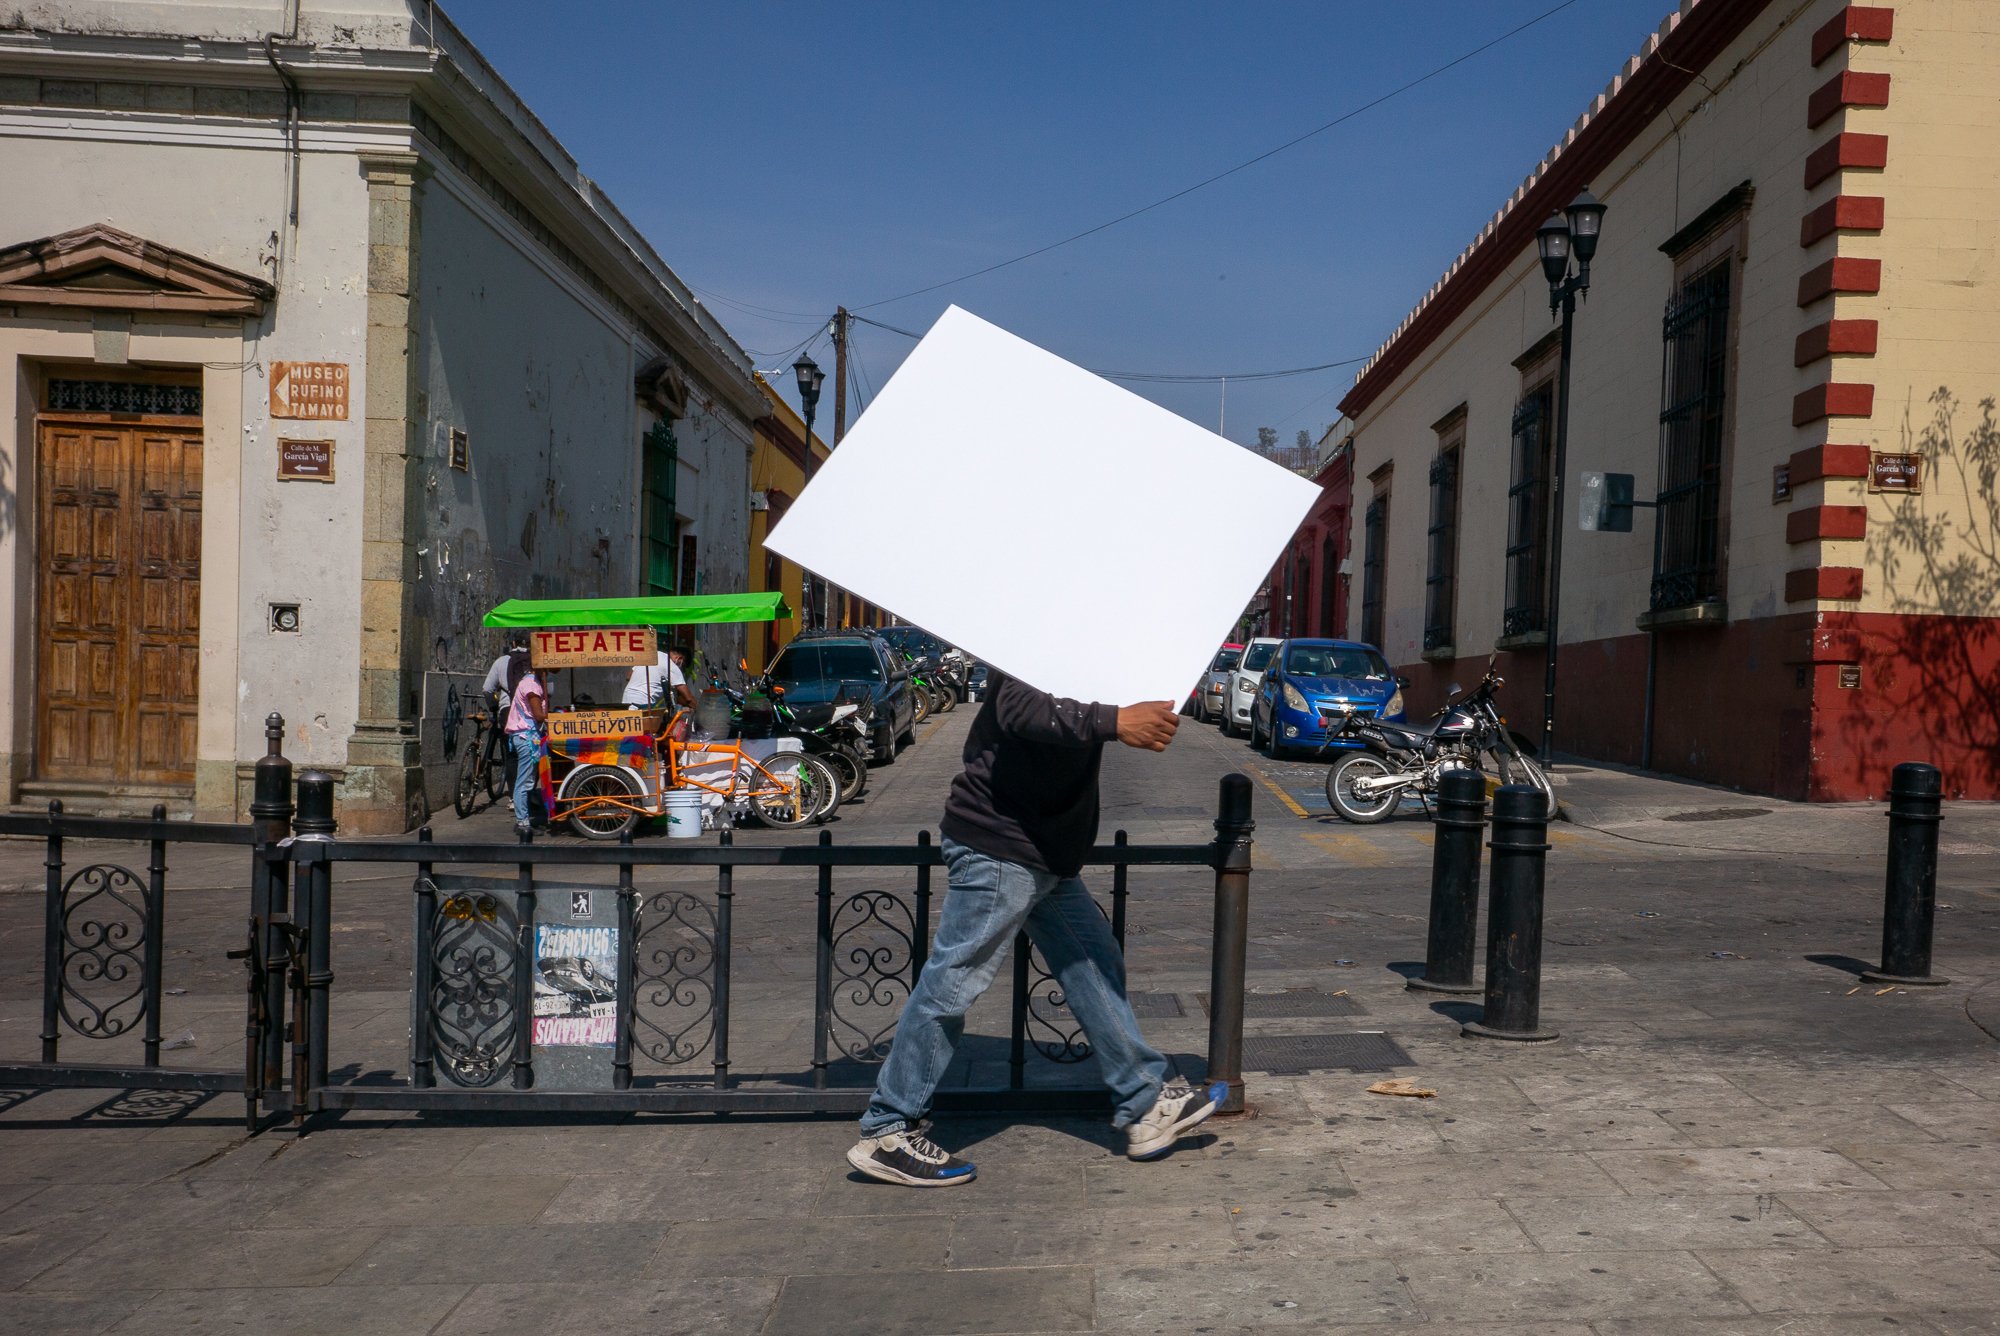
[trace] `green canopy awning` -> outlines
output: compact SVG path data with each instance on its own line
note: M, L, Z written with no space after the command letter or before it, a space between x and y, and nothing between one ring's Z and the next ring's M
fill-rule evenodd
M779 592L619 598L542 600L509 600L486 614L483 625L494 628L519 627L546 628L552 627L676 625L706 623L742 623L789 619L794 615Z

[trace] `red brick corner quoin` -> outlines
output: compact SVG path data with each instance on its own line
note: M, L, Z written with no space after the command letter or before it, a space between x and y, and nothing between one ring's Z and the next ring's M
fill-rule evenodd
M1805 161L1804 183L1808 190L1844 169L1880 169L1886 166L1888 146L1887 135L1842 132L1812 151Z
M1785 598L1788 603L1824 600L1855 600L1861 597L1863 572L1857 567L1816 567L1788 571L1785 580Z
M1885 107L1889 104L1890 74L1843 71L1819 87L1808 98L1807 128L1816 129L1841 110L1851 107Z
M1865 507L1852 505L1818 505L1791 511L1786 517L1786 538L1789 545L1821 540L1853 540L1865 537L1867 512Z
M1848 5L1814 32L1811 42L1811 57L1814 68L1822 64L1845 44L1854 41L1886 42L1892 39L1894 9L1887 7Z
M1824 418L1835 417L1867 417L1872 414L1874 387L1872 383L1829 382L1795 395L1792 417L1794 426L1804 426Z
M1840 194L1804 214L1801 223L1800 246L1807 247L1838 231L1881 231L1884 225L1884 199L1879 196L1863 196Z

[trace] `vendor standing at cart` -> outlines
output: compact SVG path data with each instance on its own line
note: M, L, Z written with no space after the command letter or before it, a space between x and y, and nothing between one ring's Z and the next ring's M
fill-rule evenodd
M663 634L659 637L656 663L636 665L632 668L620 699L626 707L643 709L653 706L664 695L668 695L683 708L694 709L695 701L680 663L685 657L685 650L679 646L669 647Z
M547 713L547 693L542 681L543 670L534 668L524 659L514 661L518 667L505 727L509 749L514 759L513 803L516 835L525 843L532 838L530 797L539 787L542 735Z

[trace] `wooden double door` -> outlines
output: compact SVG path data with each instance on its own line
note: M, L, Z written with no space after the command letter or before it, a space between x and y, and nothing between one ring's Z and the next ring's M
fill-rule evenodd
M197 733L202 451L200 428L44 422L39 426L37 778L90 783L192 786Z

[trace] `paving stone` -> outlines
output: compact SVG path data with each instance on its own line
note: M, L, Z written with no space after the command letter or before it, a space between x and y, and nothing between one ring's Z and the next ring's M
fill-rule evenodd
M567 1182L539 1216L542 1223L618 1223L640 1221L674 1221L713 1218L767 1218L809 1214L821 1192L821 1180L813 1165L778 1165L746 1167L732 1174L687 1174L668 1169L642 1174L578 1174Z
M1770 1194L1750 1196L1657 1196L1562 1198L1519 1197L1507 1200L1506 1207L1539 1247L1550 1252L1770 1247L1824 1247L1827 1242L1806 1222Z
M22 1288L67 1258L103 1237L110 1225L110 1221L94 1220L67 1226L53 1226L16 1232L10 1228L0 1234L0 1291Z
M36 1278L33 1287L60 1291L102 1287L121 1290L168 1289L198 1276L204 1286L221 1289L321 1285L332 1279L374 1242L374 1231L359 1229L308 1229L263 1227L253 1230L166 1231L115 1229Z
M1342 1164L1362 1199L1370 1204L1392 1200L1509 1197L1520 1195L1623 1195L1624 1189L1587 1154L1559 1152L1520 1152L1501 1155L1443 1154L1395 1158L1363 1156L1343 1157Z
M439 1224L386 1231L338 1275L336 1283L352 1285L396 1285L441 1280L462 1284L558 1282L573 1283L619 1283L632 1277L635 1260L653 1252L666 1236L668 1225L656 1223L472 1226L441 1223L461 1218L443 1213Z
M1120 1330L1134 1325L1179 1323L1183 1332L1216 1325L1309 1328L1342 1322L1378 1323L1414 1320L1424 1316L1403 1283L1397 1263L1384 1259L1242 1259L1227 1262L1177 1266L1098 1267L1096 1279L1097 1318L1100 1330Z
M1748 1109L1736 1106L1713 1109L1668 1108L1659 1114L1691 1144L1702 1147L1821 1147L1838 1142L1924 1142L1936 1139L1930 1131L1886 1107L1870 1104L1846 1104L1827 1106L1801 1106L1772 1109Z
M647 1282L620 1286L597 1284L488 1284L475 1287L434 1330L436 1336L604 1336L608 1333L643 1333L647 1336L748 1336L762 1331L779 1286L776 1280L760 1278L717 1278L697 1281Z
M1833 1105L1843 1103L1885 1104L1962 1098L1969 1089L1929 1068L1895 1065L1893 1062L1865 1067L1842 1063L1838 1070L1807 1073L1769 1072L1755 1078L1739 1078L1738 1083L1760 1102L1774 1107Z
M1597 1163L1626 1189L1635 1193L1750 1193L1794 1190L1803 1191L1845 1188L1878 1189L1886 1184L1838 1153L1828 1149L1775 1147L1738 1149L1696 1149L1676 1151L1606 1151L1593 1153Z
M95 1290L85 1293L22 1292L0 1293L0 1330L43 1336L81 1336L103 1332L129 1315L150 1297L150 1291L131 1292Z
M1138 1163L1121 1158L1082 1167L1090 1206L1109 1209L1148 1207L1173 1208L1210 1204L1234 1207L1263 1202L1318 1201L1351 1196L1352 1190L1334 1159L1278 1154L1269 1155L1242 1153L1215 1157L1178 1153L1159 1160Z
M1883 1145L1879 1143L1836 1144L1837 1150L1878 1180L1896 1189L1931 1189L1956 1190L2000 1182L2000 1147L1982 1144L1942 1143L1931 1145Z
M1591 1324L1596 1336L1935 1336L1935 1326L1907 1312L1893 1314L1861 1315L1799 1314L1730 1318L1651 1318L1602 1320Z
M1612 1148L1678 1146L1689 1144L1675 1128L1651 1110L1562 1107L1528 1113L1464 1114L1433 1113L1429 1119L1439 1138L1453 1151L1488 1152L1523 1150L1586 1150Z
M933 1217L847 1217L838 1219L705 1220L676 1224L641 1272L649 1277L682 1278L889 1271L944 1267L951 1233L948 1224Z
M1229 1213L1218 1205L1050 1212L1030 1211L956 1216L951 1225L949 1265L956 1269L1089 1265L1123 1261L1213 1260L1236 1252Z
M461 1285L427 1285L423 1286L266 1288L226 1290L185 1289L158 1291L110 1330L120 1336L153 1336L170 1332L178 1336L240 1336L244 1331L281 1332L285 1336L421 1336L432 1331L467 1291Z
M1440 1201L1419 1199L1382 1205L1356 1200L1245 1207L1228 1217L1245 1257L1312 1257L1396 1255L1436 1252L1492 1252L1533 1250L1533 1244L1501 1203L1477 1199Z
M1275 1152L1306 1155L1358 1154L1403 1155L1442 1152L1445 1148L1431 1121L1417 1111L1399 1115L1367 1114L1338 1114L1279 1123L1264 1118L1212 1128L1217 1140L1210 1153L1218 1155L1248 1151L1264 1154Z
M1989 1246L2000 1244L2000 1193L1969 1189L1924 1191L1786 1193L1781 1200L1829 1240L1844 1247L1865 1247L1970 1244Z
M1873 1312L1940 1309L1979 1310L2000 1307L2000 1258L1983 1248L1955 1247L1921 1248L1889 1247L1882 1248L1822 1250L1816 1252L1764 1250L1735 1252L1703 1251L1700 1258L1757 1312Z
M1000 1203L1052 1212L1079 1209L1085 1204L1083 1165L1073 1162L1017 1163L981 1170L973 1182L941 1189L916 1191L867 1178L841 1160L824 1172L814 1214L825 1217L968 1213L995 1210Z
M1954 1101L1912 1102L1889 1103L1887 1110L1943 1140L1962 1143L1973 1139L1990 1143L2000 1138L2000 1102L1980 1099L1967 1099ZM1891 1140L1895 1138L1858 1133L1852 1140Z
M480 1220L490 1225L530 1222L544 1210L568 1181L554 1175L448 1175L417 1181L393 1178L336 1176L301 1184L258 1222L278 1226L292 1220L309 1220L322 1227L386 1228L427 1225L444 1220Z
M1664 1251L1643 1253L1434 1255L1405 1258L1400 1262L1410 1288L1428 1317L1473 1322L1531 1318L1575 1320L1637 1316L1692 1317L1744 1313L1747 1308L1692 1255L1686 1252Z
M884 1332L920 1332L931 1334L1024 1332L1049 1333L1088 1330L1092 1324L1092 1273L1087 1269L1072 1267L945 1272L796 1275L785 1280L762 1336L876 1336Z
M1653 1108L1729 1105L1758 1107L1758 1100L1720 1075L1708 1072L1663 1070L1643 1073L1614 1073L1597 1070L1586 1072L1513 1076L1513 1082L1538 1108Z

